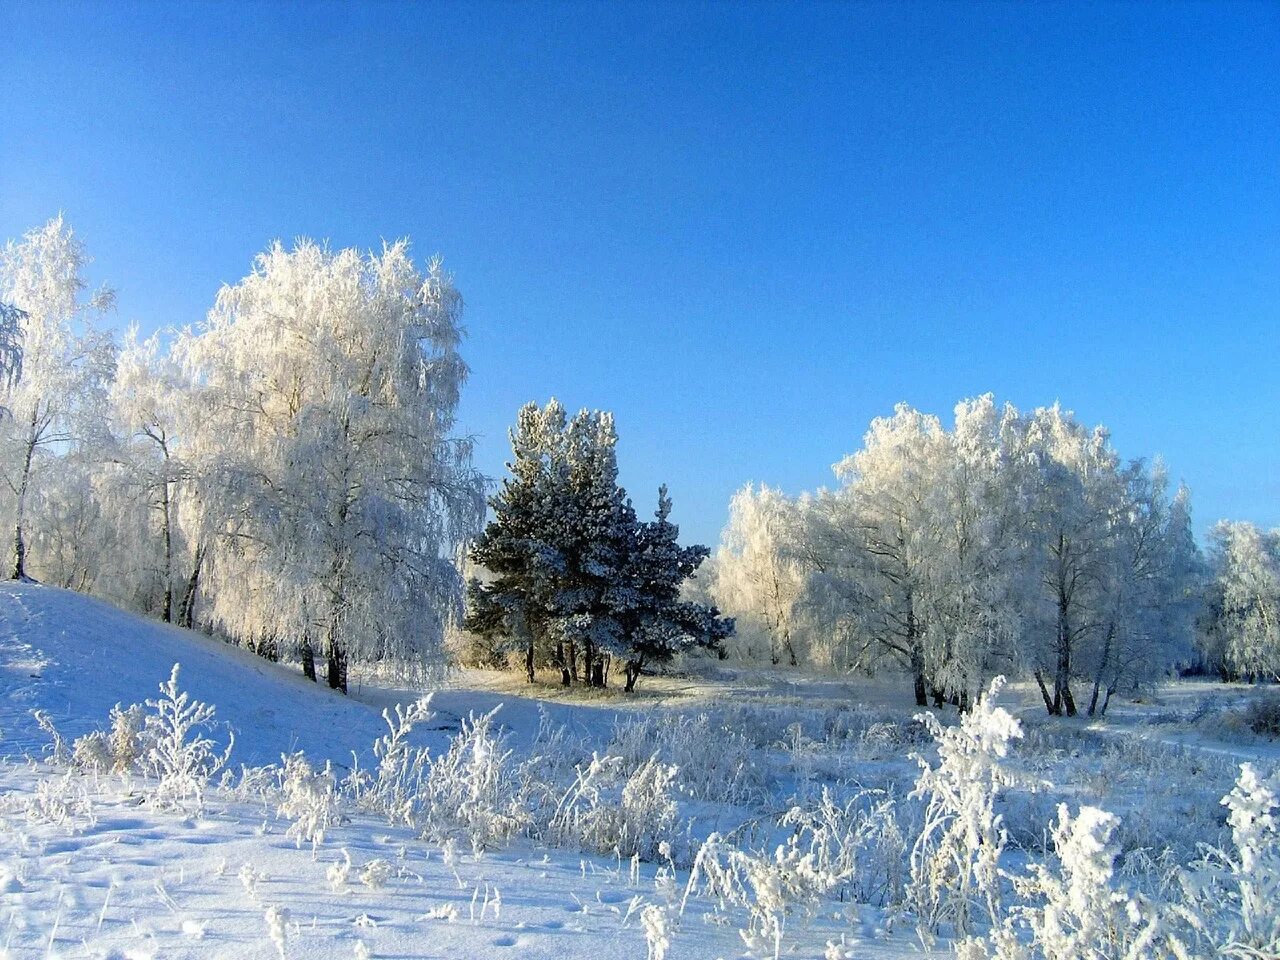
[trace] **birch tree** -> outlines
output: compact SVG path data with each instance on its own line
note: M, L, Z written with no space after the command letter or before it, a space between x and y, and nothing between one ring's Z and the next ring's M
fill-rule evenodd
M4 476L8 494L8 513L13 533L9 575L17 580L27 576L27 532L29 502L44 467L60 455L102 439L104 428L105 393L112 374L114 350L110 335L96 326L100 315L112 306L115 298L107 288L87 297L84 270L90 261L79 239L60 215L17 241L8 242L0 256L0 299L18 311L8 315L5 343L20 339L21 365L14 364L11 349L6 349L3 407L11 414L4 419L2 439ZM20 336L12 328L15 320Z
M301 241L290 251L278 243L258 258L249 277L222 290L201 331L182 342L184 360L220 433L221 521L208 568L217 578L210 615L233 636L287 644L308 662L313 641L321 648L329 685L345 690L348 659L433 656L448 622L460 613L462 592L455 559L460 546L477 531L483 508L483 480L472 466L470 440L454 435L455 411L467 370L459 352L461 297L437 260L419 273L403 240L369 255Z

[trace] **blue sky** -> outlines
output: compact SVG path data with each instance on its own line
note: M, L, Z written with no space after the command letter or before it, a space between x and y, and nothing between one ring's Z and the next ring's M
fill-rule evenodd
M685 537L715 541L732 491L750 479L797 491L830 482L829 465L857 447L870 419L902 401L945 415L959 398L990 391L1023 407L1060 400L1090 422L1108 423L1123 455L1160 454L1192 488L1198 527L1227 516L1280 526L1280 13L1276 4L621 4L29 4L0 4L0 237L13 237L63 209L96 258L92 274L119 289L118 323L152 328L200 321L221 283L238 280L268 241L305 235L365 248L408 234L420 256L441 252L465 296L471 378L460 415L486 473L502 473L507 427L522 401L548 398L617 412L624 483L646 513L659 483L669 482Z

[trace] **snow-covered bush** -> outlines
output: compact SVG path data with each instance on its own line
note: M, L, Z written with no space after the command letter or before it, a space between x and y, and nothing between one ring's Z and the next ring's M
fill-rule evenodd
M432 717L431 698L427 696L419 699L406 708L397 703L393 710L383 710L383 717L389 732L375 742L373 752L378 761L377 772L371 780L356 771L349 780L348 788L362 808L380 813L391 821L411 825L415 822L414 803L421 786L422 776L429 764L429 752L424 748L414 748L408 739L415 726Z
M1047 960L1106 960L1142 955L1155 928L1145 923L1139 903L1113 885L1114 866L1118 850L1112 839L1119 822L1115 816L1095 807L1083 806L1074 818L1062 803L1051 835L1058 868L1034 863L1028 876L1015 879L1014 886L1019 895L1032 903L1015 909L1014 914L1029 925L1037 955Z
M123 709L118 702L109 713L110 731L95 730L76 739L71 749L71 763L78 768L99 773L111 772L127 773L145 756L144 722L145 716L142 706L135 704Z
M692 716L665 712L637 713L617 723L605 753L621 758L625 770L636 770L656 755L662 761L680 768L682 793L694 798L735 804L759 799L763 793L764 775L758 764L752 744L730 723L706 713Z
M268 936L282 959L286 956L288 935L289 909L270 904L265 910L264 919L267 926Z
M157 778L153 796L158 806L198 813L203 810L204 791L211 777L225 766L234 742L233 734L225 751L219 754L213 741L202 734L202 730L212 727L215 714L213 706L191 699L189 694L180 690L178 684L180 665L175 663L169 680L159 685L161 697L146 702L153 712L146 716L144 728L149 745L144 764Z
M842 878L838 884L844 894L840 899L883 906L900 903L905 883L906 843L898 819L895 801L879 791L861 791L842 803L837 802L829 788L824 787L816 804L793 806L779 822L796 830L796 845L812 854L816 869L826 876Z
M787 917L799 910L808 914L834 889L847 879L847 874L829 872L820 866L814 853L802 849L796 837L776 847L772 855L739 850L713 833L702 846L693 865L681 905L681 913L694 893L714 898L721 906L732 905L748 911L748 925L738 931L748 949L757 952L771 952L776 960L780 956Z
M939 761L937 768L916 754L921 770L911 797L926 799L923 824L911 854L911 876L906 895L926 945L946 924L957 934L969 934L976 911L984 911L994 924L1000 917L1000 859L1007 837L1001 818L994 810L997 794L1011 781L999 763L1006 757L1010 742L1022 736L1021 725L1010 713L994 703L1005 681L998 677L957 726L944 728L932 714L920 714L918 719L928 727L938 745Z
M421 775L413 802L418 818L417 823L425 837L440 839L456 829L464 830L473 846L479 848L507 842L531 823L531 814L518 769L509 762L512 752L504 747L503 738L492 729L498 708L486 714L470 715L444 754L430 760L425 773Z
M1251 698L1244 712L1244 720L1249 730L1258 735L1274 739L1280 738L1280 694L1272 692L1258 694Z
M72 751L72 765L79 769L102 773L110 771L113 765L108 734L102 731L92 731L74 740Z
M65 739L57 729L47 711L41 709L33 710L32 715L40 729L50 737L51 742L46 749L49 761L56 765L66 765L72 761L72 751L68 747Z
M93 825L95 818L91 797L82 778L71 769L37 780L34 792L26 801L26 817L33 822L52 823L73 832Z
M1280 770L1264 778L1251 763L1242 764L1235 786L1221 801L1229 810L1228 819L1234 853L1206 844L1204 859L1184 876L1185 904L1179 915L1201 938L1212 942L1220 955L1250 960L1280 956Z
M313 852L323 842L326 829L341 822L340 803L330 765L326 763L322 770L315 770L302 753L282 757L283 765L280 775L280 800L277 813L291 821L286 833L299 847L305 842L311 844Z
M550 844L649 860L656 859L661 849L671 849L677 823L677 805L670 794L678 772L676 767L661 763L653 755L622 781L623 760L617 757L593 755L590 761L578 766L573 783L563 792L542 835Z
M665 907L655 904L647 904L641 912L641 922L646 938L647 956L646 960L665 960L671 947L672 934L670 913Z

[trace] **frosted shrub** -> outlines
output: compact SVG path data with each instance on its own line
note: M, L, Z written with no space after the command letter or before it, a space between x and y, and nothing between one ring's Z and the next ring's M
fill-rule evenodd
M1000 918L999 861L1007 839L1001 817L994 813L995 797L1009 781L999 762L1006 756L1010 742L1023 734L1018 720L994 703L1004 681L998 677L958 726L944 728L932 714L917 715L938 743L939 763L936 768L916 754L921 771L911 796L926 799L923 825L910 856L911 874L906 896L916 915L919 933L927 945L945 923L959 934L969 934L975 910L984 910L993 924Z
M445 753L431 761L420 781L417 799L424 837L440 838L453 828L464 829L474 846L478 848L507 841L529 824L531 818L517 771L508 763L512 752L504 749L501 738L492 731L496 708L486 714L469 716Z
M1252 764L1243 764L1234 787L1221 801L1230 810L1227 821L1231 829L1234 854L1210 846L1198 872L1186 875L1187 905L1181 914L1198 933L1213 941L1221 955L1251 960L1255 958L1280 956L1280 770L1263 779Z
M841 804L834 799L829 788L824 787L817 803L811 806L793 806L781 819L780 824L796 829L796 845L812 854L816 869L828 877L838 877L849 900L882 906L900 902L904 885L906 844L897 820L895 802L880 791L862 791Z
M78 738L74 742L72 752L72 764L77 768L98 773L109 772L113 766L109 736L103 731L93 731Z
M1015 913L1030 927L1037 956L1049 960L1107 960L1150 955L1143 952L1153 928L1145 933L1138 925L1142 918L1138 903L1113 887L1114 865L1118 849L1112 838L1120 821L1113 815L1094 807L1084 806L1073 819L1064 803L1058 807L1058 819L1051 832L1058 869L1042 864L1034 864L1028 877L1015 879L1015 890L1035 905L1016 908Z
M34 822L51 823L72 831L90 827L96 822L90 796L81 778L70 769L59 774L40 779L26 804L26 814L28 819Z
M1234 789L1221 802L1231 810L1228 819L1237 856L1230 863L1239 904L1239 923L1232 932L1232 941L1226 951L1249 957L1260 950L1273 955L1280 953L1280 804L1280 773L1274 772L1266 779L1261 778L1252 764L1243 764Z
M391 863L383 858L376 858L367 862L361 870L360 879L362 884L372 889L379 889L385 886L394 874L394 869Z
M414 799L419 791L422 775L429 762L429 754L425 748L414 748L409 742L409 736L415 726L432 717L431 698L427 695L406 708L396 703L394 711L384 710L383 717L389 728L388 733L375 742L373 750L378 762L376 777L370 785L356 782L354 792L361 807L379 812L394 822L414 825Z
M78 768L100 773L110 772L127 773L145 754L145 743L143 729L145 716L143 708L136 704L123 709L117 703L109 713L110 731L93 731L75 740L71 752L71 762Z
M280 793L281 797L277 813L292 821L286 833L299 848L304 842L311 845L313 852L323 841L327 828L342 822L335 782L329 763L320 772L314 769L301 752L283 758L283 768L281 772Z
M287 908L282 908L275 905L270 905L265 910L264 917L268 932L268 936L282 959L286 956L287 938L287 929L289 917L289 912Z
M714 833L701 847L692 869L681 906L681 912L694 892L709 896L721 903L745 908L749 914L749 926L738 931L749 951L771 951L776 960L780 956L786 919L798 909L809 912L827 895L846 879L846 875L829 873L818 865L815 854L801 850L796 837L776 848L772 856L740 851Z
M671 945L671 918L667 909L654 903L645 906L641 912L641 923L645 934L647 950L647 960L665 960Z
M622 785L619 797L617 786L621 778L622 758L593 756L589 763L578 766L574 781L561 797L544 834L554 846L572 846L597 852L654 860L665 843L669 851L677 823L677 806L670 793L677 774L677 767L660 763L653 755L630 774Z
M204 791L211 777L225 766L234 742L234 735L223 754L218 754L213 741L202 735L201 730L212 726L215 708L193 699L178 687L180 665L175 663L169 681L160 684L161 697L146 703L154 712L146 716L144 729L150 744L144 764L156 775L155 800L161 808L182 809L197 813L203 810Z
M722 720L703 714L693 717L680 714L657 713L632 716L616 724L606 753L621 758L625 769L634 770L656 755L665 762L677 766L681 771L681 790L690 797L735 804L760 798L764 791L764 773L756 764L754 748L741 733Z
M122 773L132 768L145 756L147 749L144 731L145 721L145 711L141 705L133 704L124 709L117 703L110 712L111 730L109 736L109 745L113 769L117 772Z
M69 764L72 759L72 752L68 747L66 741L56 727L47 711L39 709L32 711L32 715L40 729L50 737L51 743L47 749L49 760L53 764L61 766Z

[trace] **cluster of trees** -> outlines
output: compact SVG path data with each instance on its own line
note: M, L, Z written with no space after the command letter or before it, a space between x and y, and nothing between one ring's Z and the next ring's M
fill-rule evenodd
M1192 537L1187 490L1172 490L1162 465L1120 459L1103 427L1088 428L1057 405L1024 413L985 396L958 404L952 426L904 405L872 424L861 449L835 464L836 487L794 497L750 485L735 495L721 546L709 564L704 546L680 547L664 487L654 520L641 521L617 480L616 434L610 414L527 404L512 432L513 460L483 533L485 484L453 419L467 370L459 354L461 299L436 260L419 271L403 241L370 255L303 242L269 248L240 283L223 288L203 324L144 340L131 332L119 344L103 321L115 302L111 290L87 291L84 247L60 216L0 251L0 521L13 534L6 572L90 592L182 625L207 628L271 658L296 657L306 673L345 690L348 659L413 661L433 658L447 628L464 614L463 559L477 568L466 594L465 627L500 659L518 650L531 679L538 664L558 667L563 681L605 685L612 662L621 661L629 690L646 665L699 645L772 664L866 671L892 660L910 672L916 703L968 702L995 674L1034 676L1051 714L1102 713L1116 692L1136 689L1175 667L1199 666L1231 679L1280 679L1280 533L1224 521L1212 531L1207 559Z
M345 689L348 659L410 659L435 653L447 624L461 612L463 589L457 554L484 520L484 480L472 466L470 443L454 436L454 414L467 370L459 354L461 297L437 261L419 271L403 241L368 255L301 242L289 250L277 244L257 258L249 277L221 290L203 325L144 340L133 331L119 345L101 320L113 304L109 290L85 296L86 251L61 216L5 247L0 258L0 368L0 466L6 481L0 511L14 539L9 573L95 593L169 621L209 628L268 657L295 656L312 679L322 656L329 685Z
M508 477L490 503L494 517L474 544L470 558L485 575L469 581L467 629L500 651L519 651L530 683L540 662L559 669L564 686L580 679L592 686L605 687L613 659L623 662L626 690L630 691L647 663L666 661L683 648L717 646L732 633L732 622L721 618L716 608L682 598L682 588L710 552L703 546L680 546L665 485L659 491L655 520L641 522L619 481L616 454L617 435L611 413L583 410L571 418L556 400L543 407L530 403L521 410L511 436L513 456Z
M861 449L835 465L838 487L796 497L749 485L735 496L723 541L702 586L739 624L734 651L744 657L841 669L870 669L888 657L909 670L917 703L952 701L964 705L996 674L1033 675L1051 714L1101 713L1116 691L1131 689L1192 658L1203 567L1192 533L1186 489L1171 490L1163 467L1119 459L1104 428L1088 429L1058 405L1023 413L985 396L957 405L953 427L904 405L872 424ZM1088 702L1077 700L1083 683Z
M1201 637L1204 665L1228 680L1280 680L1280 529L1265 533L1251 523L1222 521L1210 533L1210 556L1214 574L1209 585Z

